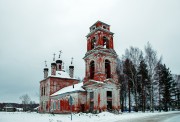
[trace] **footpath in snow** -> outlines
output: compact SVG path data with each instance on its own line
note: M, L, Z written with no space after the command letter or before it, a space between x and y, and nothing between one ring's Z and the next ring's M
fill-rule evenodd
M134 119L141 119L143 120L144 118L151 117L159 115L163 115L177 113L179 112L180 115L180 111L172 111L170 112L159 112L149 113L151 112L144 113L140 112L136 113L137 112L130 113L126 113L120 114L118 115L107 112L103 112L99 114L95 114L87 113L89 114L83 113L73 114L73 120L71 121L71 115L69 114L53 114L55 115L49 114L43 114L37 113L15 112L0 112L0 122L98 122L104 122L127 121L131 121Z

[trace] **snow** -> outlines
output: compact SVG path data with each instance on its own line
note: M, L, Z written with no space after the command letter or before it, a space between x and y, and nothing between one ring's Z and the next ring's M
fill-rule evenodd
M89 81L102 84L103 84L105 83L101 81L91 80Z
M63 71L56 71L56 75L51 75L51 77L66 78L72 79L67 72Z
M162 122L179 122L180 120L180 115L178 116L170 117L170 118Z
M69 92L80 91L86 91L81 87L83 86L83 82L76 84L74 84L74 88L73 89L73 85L66 87L58 91L51 95L52 96L60 95L68 92L69 94Z
M14 107L3 107L6 108L16 108Z
M72 119L72 121L71 120L71 115L69 114L53 114L55 115L49 114L43 114L32 112L34 113L18 112L0 112L0 122L94 122L100 121L103 122L107 122L124 121L131 121L138 118L143 120L145 118L150 117L153 119L154 116L160 115L164 115L172 113L177 113L177 111L175 112L165 112L157 113L159 112L151 113L140 113L142 112L136 113L126 113L120 114L118 115L107 112L103 112L99 114L95 114L87 113L89 114L83 113L81 113L73 114ZM176 117L172 117L174 121L172 122L177 122L178 118ZM169 121L164 121L167 122L171 122Z
M23 111L23 108L16 108L17 111Z

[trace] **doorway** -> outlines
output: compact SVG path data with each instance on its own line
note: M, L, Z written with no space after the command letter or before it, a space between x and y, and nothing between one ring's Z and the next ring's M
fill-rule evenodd
M90 111L92 114L94 107L94 102L92 100L90 103Z
M107 101L107 109L108 111L112 111L112 101Z

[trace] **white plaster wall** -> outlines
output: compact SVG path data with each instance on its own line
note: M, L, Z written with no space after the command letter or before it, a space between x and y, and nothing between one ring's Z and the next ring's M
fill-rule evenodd
M97 107L98 105L98 89L94 89L94 107Z
M87 99L86 95L85 95L81 93L79 93L79 97L81 105L82 104L86 104L86 97Z

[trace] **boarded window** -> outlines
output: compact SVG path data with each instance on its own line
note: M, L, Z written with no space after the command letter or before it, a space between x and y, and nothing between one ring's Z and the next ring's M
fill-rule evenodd
M90 79L94 79L94 74L95 70L94 61L91 61L90 66Z
M105 68L106 78L111 78L111 72L110 61L109 60L105 60Z

